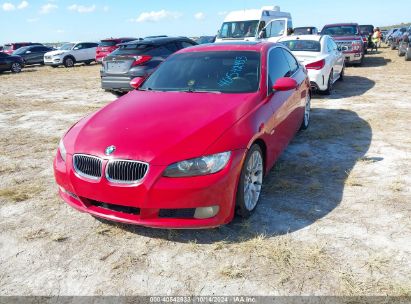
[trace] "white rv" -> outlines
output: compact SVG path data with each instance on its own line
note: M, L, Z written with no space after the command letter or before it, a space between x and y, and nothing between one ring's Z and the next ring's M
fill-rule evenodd
M256 9L236 11L230 12L226 17L223 23L216 39L216 42L245 41L265 40L272 41L276 41L285 36L287 36L287 30L292 27L292 21L291 14L286 12L281 12L279 6L273 6L271 7L263 7L260 9Z

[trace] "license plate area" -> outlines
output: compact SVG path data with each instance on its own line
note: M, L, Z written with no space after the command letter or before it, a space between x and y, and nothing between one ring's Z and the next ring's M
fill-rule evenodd
M120 62L108 62L107 65L107 70L110 72L124 72L125 68L125 62L118 61Z

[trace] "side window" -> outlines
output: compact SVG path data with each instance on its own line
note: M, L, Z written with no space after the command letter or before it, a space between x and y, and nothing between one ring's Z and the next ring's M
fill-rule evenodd
M180 43L183 49L184 48L191 47L195 45L193 44L192 44L186 41L181 41Z
M97 44L91 43L85 43L83 48L85 49L97 47Z
M271 31L272 23L269 23L266 27L266 33L265 38L267 38L271 36Z
M290 67L282 49L282 48L278 47L271 50L269 54L268 65L268 93L271 93L272 89L271 89L274 84L279 78L286 77L291 75Z
M36 52L40 52L44 49L41 47L34 47L29 50L30 51L33 53Z
M290 75L287 76L289 76L293 75L299 68L299 66L298 62L292 54L286 50L283 50L283 52L288 63L290 68Z
M73 49L74 50L80 50L84 48L84 44L83 44L79 43L81 44L76 44Z

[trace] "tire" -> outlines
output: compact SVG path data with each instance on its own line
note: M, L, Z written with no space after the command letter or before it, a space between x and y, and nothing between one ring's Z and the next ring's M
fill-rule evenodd
M405 51L404 53L402 45L399 45L398 50L398 55L399 57L403 57L405 55Z
M331 95L332 90L333 86L333 70L331 70L328 80L327 87L327 89L323 91L321 91L322 94L327 95Z
M257 144L253 144L247 154L242 168L237 190L236 201L236 213L244 218L248 218L255 209L258 203L260 196L262 186L264 171L264 159L261 147Z
M89 65L94 61L87 61L83 63L85 63L85 65Z
M74 67L75 61L76 60L72 57L70 56L65 58L64 57L63 63L66 68L69 68Z
M129 92L112 91L109 92L111 93L117 97L119 97L123 96Z
M16 62L14 62L13 64L12 62L11 71L11 72L16 73L20 73L22 69L22 65L20 63Z
M58 66L53 65L50 67L54 68L58 68Z
M406 50L405 57L405 61L411 61L411 50L409 46Z
M344 81L345 73L345 65L344 65L341 72L340 71L340 76L338 80L339 81Z
M303 120L300 127L300 130L304 130L308 129L310 123L310 119L311 115L310 116L311 110L311 96L308 92L306 99L306 102L305 107Z
M394 44L392 43L390 47L392 49L390 50L395 50L396 48Z

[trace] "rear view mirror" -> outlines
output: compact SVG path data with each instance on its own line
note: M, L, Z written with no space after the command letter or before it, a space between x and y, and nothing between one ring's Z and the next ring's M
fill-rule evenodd
M289 91L295 89L297 89L298 85L298 83L292 78L286 77L282 77L284 78L279 78L275 83L272 88L276 91Z
M134 88L134 89L138 89L144 81L145 79L142 77L135 77L137 78L133 78L130 82L130 86Z

